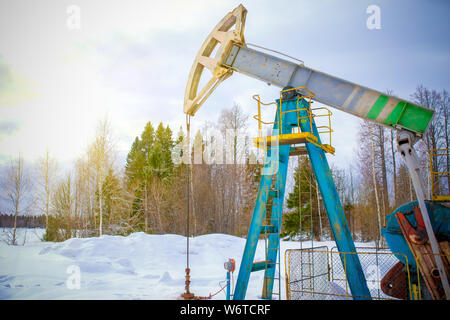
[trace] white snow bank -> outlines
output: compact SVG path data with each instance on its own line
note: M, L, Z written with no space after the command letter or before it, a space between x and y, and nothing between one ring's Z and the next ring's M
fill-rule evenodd
M16 231L16 243L19 245L23 245L26 243L28 244L41 241L43 236L45 232L45 228L17 228ZM13 235L13 228L0 228L0 243L10 243L12 239Z
M105 235L101 237L89 238L75 238L59 243L38 241L42 236L42 230L34 233L36 237L30 238L21 246L12 246L2 242L0 246L0 299L177 299L184 290L186 259L186 237L171 234L161 235L151 235L143 233L135 233L126 237ZM191 291L200 296L206 296L219 290L225 282L226 274L222 264L230 258L236 259L236 271L233 279L236 280L246 239L223 234L209 234L196 237L190 239ZM261 294L264 272L255 272L251 276L246 299L258 299ZM299 242L281 241L282 252L289 248L299 248ZM282 297L285 298L284 258L282 253L281 273ZM262 239L254 260L264 260L264 244ZM314 242L315 246L326 245L330 248L334 246L334 242ZM225 299L225 293L221 292L213 299ZM79 288L77 288L77 270L79 270ZM28 230L27 234L34 234Z

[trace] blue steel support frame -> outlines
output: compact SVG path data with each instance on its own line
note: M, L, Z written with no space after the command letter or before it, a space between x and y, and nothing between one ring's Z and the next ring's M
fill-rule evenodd
M325 151L321 148L311 143L306 143L306 147L315 176L319 187L336 244L340 253L340 257L346 273L346 277L354 300L365 299L371 299L370 293L361 264L357 255L356 250L338 193L326 157ZM306 110L299 110L299 117L306 117L305 121L300 121L300 125L302 132L311 132L311 127ZM317 137L319 145L321 143L319 135L314 119L312 119L312 133ZM284 102L292 108L297 103L295 99ZM303 108L308 108L308 103L302 99Z
M345 267L347 281L354 299L372 299L351 235L333 178L323 149L310 143L306 143L307 150L324 203L340 256L342 262ZM261 227L265 212L268 196L268 191L271 186L273 176L268 174L262 174L257 197L250 226L233 298L235 300L243 300L246 293L258 241L261 231ZM278 147L279 158L273 155L273 148L268 147L266 161L263 170L273 169L275 160L277 166L276 173L276 186L280 193L274 200L274 204L272 208L272 217L279 217L276 221L281 219L289 155L290 145L282 145ZM303 119L298 123L297 112L282 113L283 134L292 132L292 128L300 125L302 132L311 132L311 127L320 144L320 138L313 118L311 125L308 119L308 113L304 110L299 110L298 115ZM264 280L263 298L271 299L273 286L273 280L275 272L275 265L271 268L266 268ZM279 235L271 234L269 238L269 253L266 259L276 262L279 248ZM282 101L282 111L297 110L297 99ZM279 106L278 108L273 129L273 135L278 135ZM309 108L308 103L304 100L300 100L301 108ZM281 101L276 100L278 107Z
M279 188L277 197L273 199L273 203L271 216L275 222L281 219L285 185L288 165L290 146L286 145L279 146L275 144L275 146L267 146L267 153L264 168L263 168L256 201L253 212L243 256L240 266L239 273L233 297L234 300L241 300L245 299L248 283L252 270L253 262L261 230L261 226L266 212L266 207L273 178L275 175L276 179L275 188ZM266 288L270 290L270 295L266 295L266 298L271 297L273 282L273 277L275 270L275 265L271 265L274 267L266 268L266 270L272 270L264 276L272 275L270 280L265 283ZM279 235L269 235L269 247L278 248L279 244ZM288 121L283 121L283 132L292 130L292 125L289 125ZM277 250L273 249L270 253L271 261L276 262ZM279 134L278 124L275 121L272 134L275 136ZM263 297L265 292L269 294L269 290L263 290ZM278 231L281 226L275 223ZM275 118L278 119L278 110Z

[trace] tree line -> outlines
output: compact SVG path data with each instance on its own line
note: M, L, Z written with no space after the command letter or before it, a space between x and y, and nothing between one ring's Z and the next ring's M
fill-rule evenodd
M191 148L201 150L200 160L188 165L174 161L174 154L183 153L178 147L188 138L182 127L175 135L169 126L148 122L131 146L124 166L117 163L118 153L109 122L106 118L99 121L95 136L69 172L61 173L57 162L47 150L34 166L34 175L25 165L21 156L13 160L1 173L2 213L7 214L14 227L11 243L15 243L15 228L21 226L22 216L31 213L41 216L46 230L44 241L63 241L72 237L88 237L106 234L127 235L134 232L186 234L186 213L189 205L191 234L224 233L240 236L247 234L257 191L262 165L252 160L251 141L236 138L248 134L249 117L238 104L221 112L215 122L207 122L191 138ZM416 199L406 167L396 149L395 131L367 121L361 121L359 132L359 146L352 164L343 168L333 167L332 173L354 238L360 241L380 240L380 229L384 224L386 215L401 204ZM293 186L288 189L283 218L283 237L304 239L311 236L315 239L331 239L332 235L321 196L307 157L291 158L290 178ZM438 157L429 151L448 148L448 93L444 90L439 92L419 86L412 96L414 102L435 110L435 115L424 137L416 146L424 169L423 173L429 198L432 191L449 194L449 177L431 179L428 168L431 155L434 171L449 171L449 156ZM229 132L234 133L229 150L232 159L243 158L230 164L209 162L206 150L209 142L208 131L213 128L225 135Z
M41 215L33 216L35 215L22 215L17 217L16 222L16 228L34 228L45 227L45 216ZM0 228L13 228L14 224L15 216L11 214L10 215L4 214L0 214Z
M99 121L95 136L82 155L74 161L73 168L68 172L62 173L57 162L47 150L32 168L26 166L21 154L1 172L2 206L1 211L13 217L11 243L16 243L15 229L21 225L18 221L26 214L41 214L44 218L45 233L44 241L63 241L72 237L88 237L106 234L125 235L135 232L186 234L186 206L189 194L192 234L214 233L245 234L258 181L255 175L256 166L247 160L240 164L207 164L206 160L191 165L188 178L187 164L174 164L173 155L177 145L186 140L183 127L175 136L169 126L160 123L156 126L149 121L140 135L134 141L128 153L124 168L117 164L118 154L109 122L106 118ZM208 125L223 130L245 130L248 118L238 104L220 114L216 122ZM193 148L205 149L208 126L195 133L192 140ZM248 148L235 139L235 157L239 148Z

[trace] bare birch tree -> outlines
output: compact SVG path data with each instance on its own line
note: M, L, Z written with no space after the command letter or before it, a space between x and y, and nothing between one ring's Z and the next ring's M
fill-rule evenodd
M51 206L51 199L54 187L55 179L57 174L58 166L56 160L50 156L48 149L47 149L43 157L41 157L38 161L39 185L41 189L39 193L40 210L45 214L45 227L48 231L49 218Z
M103 190L105 179L110 168L112 168L114 160L113 155L114 155L113 151L114 145L112 140L110 124L106 116L105 118L99 121L96 134L94 141L90 146L88 152L92 161L92 169L94 173L97 197L98 213L99 218L98 233L100 237L103 233L103 218L104 212L103 208L104 204L104 190Z
M373 137L372 135L371 138L371 146L372 172L373 182L375 193L376 204L377 208L378 226L378 230L380 238L381 238L381 210L379 200L378 192L376 175L375 162L375 151ZM371 123L370 126L370 133L372 134L373 125Z
M33 202L33 200L31 192L32 186L30 178L24 167L24 162L20 153L18 158L11 161L9 166L6 169L5 175L0 184L1 190L1 196L6 205L5 212L6 213L14 216L14 224L12 232L8 236L7 242L13 245L17 245L17 219L19 215L27 214Z

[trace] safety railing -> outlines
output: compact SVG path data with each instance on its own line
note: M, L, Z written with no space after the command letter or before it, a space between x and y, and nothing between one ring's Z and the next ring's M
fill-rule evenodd
M319 134L328 134L329 142L330 147L332 144L332 133L333 131L331 127L331 119L332 113L328 108L324 107L318 107L316 108L312 108L312 113L314 118L325 117L328 121L328 125L326 125L316 126ZM320 112L324 112L322 114L318 113Z
M347 280L347 268L346 261L350 260L351 255L357 255L361 263L372 299L383 300L396 300L400 295L407 299L420 299L420 286L417 273L411 272L407 263L403 268L404 286L389 288L394 296L387 295L382 289L382 278L399 262L398 257L402 256L407 262L407 257L400 253L392 253L386 250L381 250L365 248L358 248L356 252L340 252L323 247L305 249L294 249L286 250L285 257L286 287L286 295L287 299L297 300L306 299L322 300L353 299ZM393 293L392 289L402 291ZM361 299L370 297L357 297Z
M262 124L267 125L278 123L278 121L267 122L262 120L262 117L261 106L267 106L274 105L277 107L278 107L276 103L275 102L267 103L262 102L258 94L254 94L252 98L257 101L258 110L258 114L252 117L258 121L258 136L261 140L263 136L262 133Z
M450 171L449 167L450 149L446 148L440 149L432 149L429 151L430 173L430 177L432 196L432 200L437 201L450 201Z
M258 114L253 116L254 119L258 121L258 136L262 141L263 137L262 130L262 125L270 125L277 124L279 134L283 136L283 115L288 113L295 112L297 113L297 120L298 122L297 127L293 128L294 133L301 133L300 123L308 119L310 127L310 133L313 134L313 122L314 118L320 118L322 117L327 119L326 124L316 125L318 134L328 134L329 144L326 145L326 151L330 151L334 152L334 150L331 146L332 140L332 134L333 130L331 124L331 119L332 113L328 108L324 107L311 108L312 98L314 97L314 93L313 93L305 87L297 87L295 88L288 89L281 91L280 96L279 105L274 102L270 103L264 103L257 94L253 96L253 99L257 101L258 109ZM296 98L296 108L291 110L283 110L283 95L291 91L296 91L301 92L302 95ZM262 121L262 112L261 110L262 106L269 106L271 105L275 105L277 109L277 117L276 121ZM324 148L325 145L321 145L313 139L306 139L311 143L315 144L319 147ZM309 103L305 106L300 102L304 99ZM301 115L306 114L305 117Z
M285 251L285 268L286 294L287 300L316 299L322 299L324 296L323 292L326 292L327 284L330 279L330 275L328 251L326 246L317 247L308 249L289 249Z

